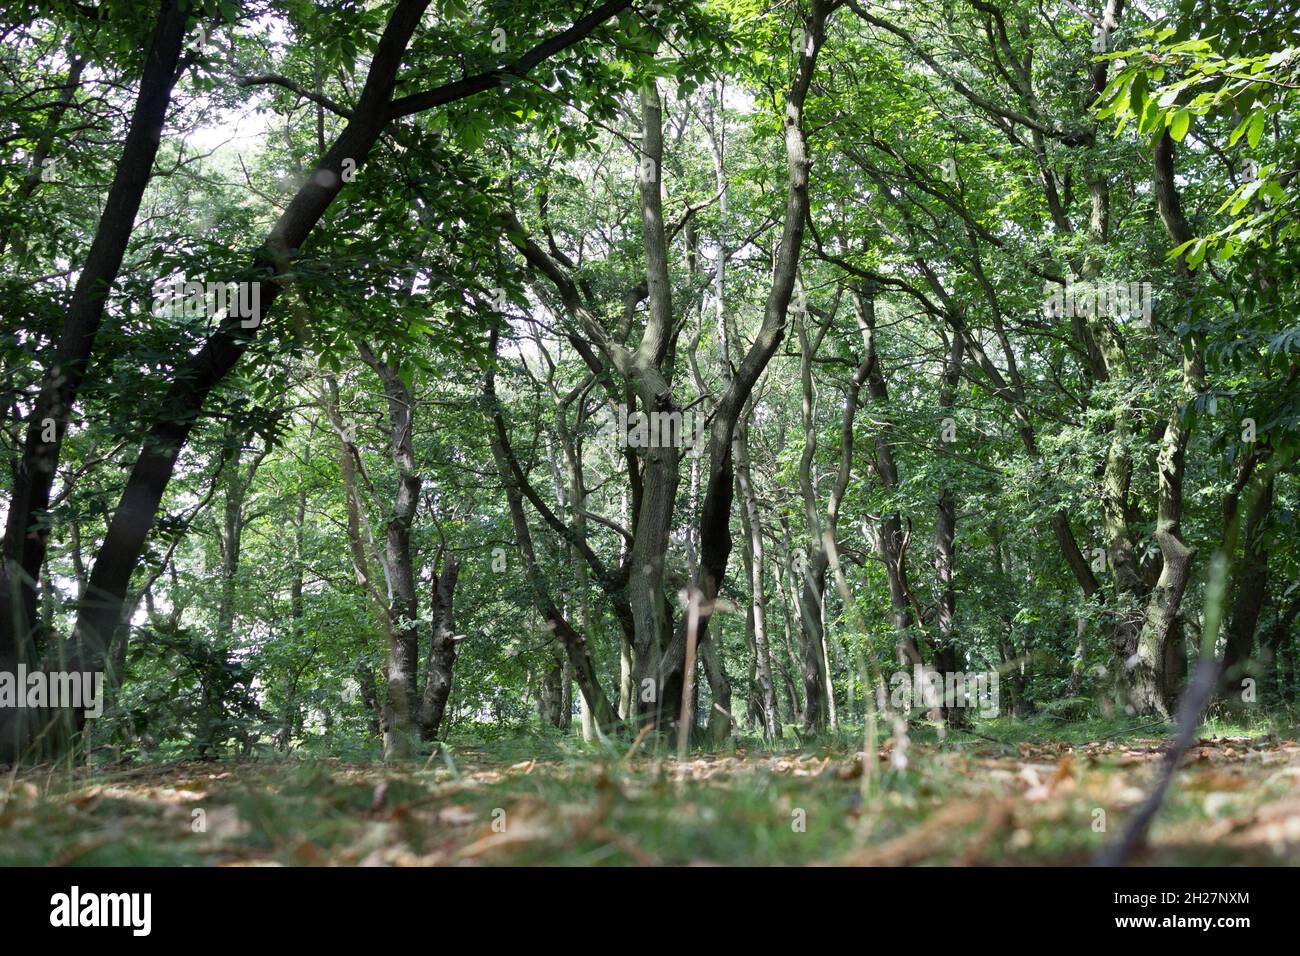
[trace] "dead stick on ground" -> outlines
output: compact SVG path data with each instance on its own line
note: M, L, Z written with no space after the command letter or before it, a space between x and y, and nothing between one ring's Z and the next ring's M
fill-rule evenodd
M688 615L686 641L686 653L684 669L685 676L679 718L677 752L679 764L686 759L690 733L694 723L694 715L692 711L692 700L694 688L695 664L699 614L700 591L692 585L688 590L687 609Z
M1157 785L1126 829L1121 840L1097 857L1096 864L1106 866L1124 865L1136 849L1144 842L1148 828L1160 808L1181 760L1193 741L1197 727L1218 686L1222 664L1216 656L1217 639L1222 625L1242 514L1249 513L1276 471L1290 464L1295 451L1269 461L1268 466L1256 473L1244 501L1239 504L1225 532L1224 538L1211 563L1205 595L1201 650L1196 673L1180 703L1177 738L1169 751Z
M1145 839L1147 830L1162 804L1180 762L1193 740L1202 715L1216 689L1221 666L1217 659L1212 656L1200 660L1192 685L1183 698L1180 710L1177 739L1167 753L1157 786L1144 802L1137 814L1127 827L1120 841L1103 852L1095 862L1102 866L1123 866Z
M629 762L653 728L652 724L647 723L643 726L622 760L625 765L629 765Z

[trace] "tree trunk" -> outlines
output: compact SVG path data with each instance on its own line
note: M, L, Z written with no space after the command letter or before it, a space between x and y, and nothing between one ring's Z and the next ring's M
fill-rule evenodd
M1191 433L1186 423L1186 406L1201 392L1204 372L1198 344L1193 340L1184 349L1181 399L1169 415L1157 457L1158 498L1155 537L1163 559L1160 573L1149 599L1137 650L1132 661L1132 706L1140 713L1171 714L1185 676L1186 654L1180 616L1181 604L1190 576L1195 551L1184 542L1181 527L1185 453ZM1174 175L1174 143L1167 130L1155 147L1153 184L1157 207L1171 240L1180 244L1191 239L1193 234L1184 217ZM1188 302L1194 300L1189 287L1191 276L1184 254L1178 258L1179 283Z
M540 666L537 707L539 716L543 723L555 728L562 728L563 684L563 661L559 647L552 644L543 651L544 658Z
M18 662L34 663L30 632L37 621L38 583L46 556L48 528L44 520L65 434L94 348L109 293L117 277L152 170L172 92L179 75L178 65L191 9L187 0L165 0L160 4L123 150L93 239L79 273L52 359L29 417L8 506L0 564L0 671L14 672ZM0 761L11 760L19 754L46 716L21 709L0 714ZM64 666L87 670L100 670L102 653L84 662L75 648ZM120 602L102 630L104 642L110 638L120 616ZM67 731L79 730L84 717L74 716L62 724ZM47 749L58 750L62 744L57 735L44 734ZM54 423L53 441L45 441L48 420Z
M803 714L793 675L798 666L798 659L794 648L796 643L786 583L786 572L782 569L789 565L790 558L787 532L784 562L775 562L773 567L777 593L780 601L783 636L780 671L788 708L792 722L802 726Z
M400 660L400 653L393 650L402 637L395 626L391 604L379 591L377 583L379 576L374 564L382 562L372 536L358 482L358 466L361 460L351 425L345 423L340 409L337 383L332 376L327 376L325 412L338 439L340 476L345 496L349 552L358 584L366 597L377 634L383 636L387 653L387 662L384 670L386 698L380 708L379 719L386 759L403 759L410 756L413 744L411 733L411 712L414 702L408 691L408 684L401 669L393 666L394 660Z
M896 656L898 662L909 667L922 663L922 658L914 631L911 595L906 562L906 548L908 537L904 534L901 516L896 511L883 515L876 528L875 548L885 568L894 623ZM876 343L875 314L870 290L865 290L854 297L861 305L859 310L861 329L864 337L867 373L865 383L872 402L877 406L876 418L884 423L875 438L873 468L884 489L892 491L898 487L899 475L893 451L892 426L889 409L889 393Z
M785 138L788 180L784 225L763 320L753 342L718 403L710 431L708 480L700 515L700 566L696 584L702 595L698 635L702 659L707 661L708 621L726 571L732 545L730 518L734 484L732 442L735 426L759 378L783 338L793 291L808 212L808 178L811 165L803 125L803 108L819 50L824 39L826 18L834 6L826 0L814 0L810 20L801 25L804 40L791 89L786 101ZM676 628L663 670L680 674L685 658L686 635L684 621Z
M730 733L732 725L731 706L732 708L731 686L715 641L710 640L696 644L710 688L712 703L706 724L708 736L715 746L719 746L726 741Z
M1300 617L1300 592L1293 592L1289 603L1278 609L1277 617L1261 641L1261 653L1266 673L1272 678L1268 682L1269 704L1287 704L1290 698L1288 692L1295 669L1288 667L1288 657L1294 658L1294 654L1288 654L1288 639L1296 622Z
M1234 570L1231 592L1232 600L1227 625L1221 693L1224 700L1233 704L1240 703L1242 684L1246 678L1261 679L1258 663L1254 656L1254 638L1267 590L1269 554L1263 539L1264 524L1273 504L1274 483L1271 472L1265 486L1252 500L1248 509L1242 535L1243 555ZM1234 500L1225 519L1231 521L1238 505ZM1249 470L1254 466L1247 466L1245 478L1249 482ZM1239 488L1246 484L1239 478Z
M942 677L946 689L952 675L962 670L954 632L954 620L956 608L955 567L956 499L950 484L950 476L946 474L939 490L936 514L934 562L937 588L934 667ZM962 366L963 349L961 336L953 335L948 343L941 378L939 405L941 415L952 414ZM966 712L962 701L955 701L955 706L942 706L943 717L949 725L958 726L966 723ZM942 442L939 453L942 458L950 455Z
M757 703L763 733L770 739L780 739L782 732L772 677L771 658L766 616L766 600L763 581L764 563L763 527L750 467L748 448L748 422L743 420L736 429L733 454L736 461L736 478L744 509L743 527L747 535L746 548L750 572L751 608Z
M430 643L426 662L425 679L418 718L421 739L428 741L436 739L440 730L452 686L453 673L458 647L454 621L454 596L460 569L455 556L448 550L441 571L435 567L431 603L433 614Z
M535 607L547 621L547 625L563 648L572 667L573 679L586 699L594 721L602 733L613 733L620 725L620 721L600 687L596 670L585 637L573 628L555 605L547 589L536 559L532 538L523 507L523 496L510 463L509 439L495 389L495 368L490 366L485 377L484 395L490 420L490 438L494 460L506 494L517 546L527 573ZM492 356L496 355L498 331L495 325L491 328L489 345Z
M633 680L638 723L650 723L662 730L672 730L680 711L682 679L680 668L664 668L664 657L672 632L672 612L664 591L665 561L679 478L680 448L652 440L652 446L643 450L641 505L635 519L628 590L635 626L633 641L634 672ZM676 412L669 387L672 365L666 362L676 338L667 254L667 243L662 206L662 106L655 82L651 79L641 89L642 134L639 179L640 204L649 306L645 329L634 359L636 365L659 371L660 392L642 397L642 411L647 415L671 415Z
M419 638L419 607L411 540L414 517L419 505L422 477L416 466L413 439L416 398L402 380L399 367L379 358L367 344L359 341L357 345L359 355L375 373L383 387L389 417L389 452L397 477L397 485L386 526L385 546L381 558L386 586L390 635L386 668L391 692L395 681L401 681L404 707L393 706L393 722L389 730L399 750L408 752L417 721Z
M804 734L812 734L824 729L829 721L831 687L824 631L824 605L829 554L822 536L822 527L813 472L817 447L816 411L812 374L813 359L833 316L820 328L815 342L810 340L806 329L806 314L801 316L797 330L800 344L801 416L804 438L798 473L809 540L806 559L798 561L792 572L802 589L800 621L801 650L806 706L804 717Z
M307 496L306 485L300 479L297 490L293 529L293 558L290 588L290 615L292 631L295 641L302 641L305 616L304 591L304 534ZM281 730L279 734L279 750L287 751L301 718L301 709L297 701L297 677L286 691Z

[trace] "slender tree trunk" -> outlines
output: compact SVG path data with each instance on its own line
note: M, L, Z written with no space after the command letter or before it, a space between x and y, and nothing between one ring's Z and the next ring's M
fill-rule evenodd
M937 588L934 665L947 686L950 676L962 670L954 629L956 605L955 569L956 497L950 483L950 477L946 474L939 491L936 515L934 564ZM954 334L949 341L942 371L939 400L940 414L946 416L953 412L961 370L963 354L962 338ZM956 707L942 707L945 722L955 726L965 723L966 711L957 700ZM946 448L941 443L940 458L950 457Z
M388 730L398 751L408 752L417 721L419 642L419 605L411 540L414 518L419 505L422 477L416 465L413 440L416 402L415 396L402 380L399 367L379 358L365 342L357 342L358 353L376 374L383 388L388 409L389 429L389 452L397 477L397 485L386 526L384 550L380 560L383 565L391 635L386 666L391 691L394 681L401 681L404 707L393 705L393 724Z
M304 589L304 531L306 523L306 504L307 498L306 485L300 479L296 496L293 531L293 551L294 555L290 588L290 610L291 626L295 642L300 646L304 634L305 614ZM301 709L297 700L297 679L291 683L286 695L279 744L280 751L287 751L301 717Z
M587 494L583 480L580 454L570 439L566 444L566 455L569 468L570 498L573 503L572 522L575 534L585 535L585 511L588 506ZM570 552L575 574L575 581L578 597L579 625L583 633L591 633L594 625L590 610L586 567L574 546ZM592 741L595 737L595 728L591 712L583 695L579 692L578 697L580 712L581 730L584 741ZM572 695L572 670L570 666L566 675Z
M732 708L731 685L720 654L718 653L716 641L710 640L698 644L697 648L703 665L710 688L712 702L706 726L708 735L715 746L723 744L729 736L732 726Z
M558 444L561 455L553 445L551 451L552 476L556 501L562 509L567 508L569 526L575 540L585 540L586 531L584 511L587 503L583 483L580 457L565 420L566 402L557 402ZM575 594L565 594L563 599L566 616L577 614L577 628L584 633L591 633L592 629L587 611L586 580L586 565L576 544L570 542L567 554L574 576ZM571 669L557 643L562 672L562 685L559 728L568 730L572 723L573 685ZM593 731L584 703L582 710L584 740L591 740ZM561 467L562 460L568 473L567 486Z
M1185 415L1187 406L1202 390L1204 373L1198 344L1194 340L1184 349L1181 399L1169 415L1157 456L1158 497L1155 537L1163 561L1157 582L1151 593L1132 666L1132 704L1138 712L1171 715L1185 675L1186 653L1180 614L1182 600L1189 580L1195 551L1184 542L1182 531L1182 492L1185 473L1185 454L1191 431ZM1174 176L1174 143L1166 130L1155 148L1153 185L1158 209L1171 240L1179 244L1187 241L1193 236L1183 214ZM1191 275L1184 256L1179 256L1179 284L1185 287L1189 303Z
M652 427L651 447L643 449L642 496L634 530L628 591L634 620L634 687L638 721L671 731L680 712L682 677L680 668L664 668L664 657L672 632L672 611L664 592L665 559L679 478L680 449L656 436ZM633 361L639 365L658 370L664 391L643 398L642 411L650 417L675 414L670 388L671 363L666 362L676 337L667 255L668 251L662 205L663 132L661 99L653 79L641 87L642 140L639 174L642 233L646 268L649 310L644 334Z
M749 425L745 419L737 426L733 452L736 462L736 478L741 496L745 520L741 523L747 534L746 550L750 572L751 600L751 614L757 698L760 719L764 734L771 739L779 739L782 733L772 677L771 658L766 616L766 598L763 581L764 571L763 525L751 471L748 448Z
M448 549L441 570L435 567L431 605L433 617L430 643L426 663L425 678L418 718L421 738L426 741L437 739L442 724L451 689L458 648L454 619L454 597L460 569L455 556Z
M383 636L388 655L384 671L386 698L379 710L379 725L384 744L385 759L403 759L410 756L413 742L410 735L412 701L404 673L392 663L401 657L393 651L401 637L394 624L390 602L379 592L378 550L372 536L358 481L358 465L361 460L351 426L344 422L340 408L337 381L327 375L325 411L338 439L340 476L345 497L349 551L357 581L367 599L376 633ZM367 674L370 668L363 663L359 665Z
M44 522L64 437L95 345L107 297L117 277L152 170L172 92L179 75L178 66L191 9L189 0L165 0L160 4L133 111L122 150L96 231L79 273L47 371L29 418L8 505L0 562L0 671L14 672L18 661L34 662L29 632L37 622L37 591L47 547L48 525ZM16 757L47 715L21 710L0 714L0 761ZM110 638L121 612L118 604L103 631L104 640ZM57 735L45 734L47 746L56 750L62 745ZM80 729L82 718L73 716L71 730ZM51 420L54 425L52 441L45 441ZM94 659L84 670L99 669ZM81 658L74 648L70 662Z
M1245 678L1262 678L1255 655L1255 634L1267 591L1269 554L1263 538L1264 525L1273 505L1274 484L1271 474L1265 486L1251 501L1241 535L1243 555L1235 565L1231 589L1232 602L1227 621L1221 694L1225 701L1235 704L1241 702L1241 689ZM1257 456L1249 454L1243 458L1243 467L1239 473L1238 488L1245 488L1254 467L1244 462ZM1225 513L1225 526L1234 518L1238 503L1235 496Z
M585 637L574 629L555 605L548 591L535 555L531 534L523 507L523 495L510 464L511 456L507 431L495 390L495 369L490 366L484 382L484 396L490 418L490 435L494 460L505 490L518 550L524 563L536 609L546 619L548 627L559 641L570 661L574 679L586 700L594 721L602 733L612 733L620 726L619 719L601 689L594 662L591 657ZM494 325L490 333L490 352L495 357L499 332Z
M242 536L245 524L244 503L258 468L269 449L264 447L250 462L246 474L241 468L244 450L237 435L229 435L236 444L225 465L225 498L218 538L220 547L219 592L217 614L217 640L224 653L224 642L233 637L237 591L236 587L242 548ZM214 751L217 743L212 737L220 714L214 712L209 683L205 681L199 727L195 742L198 756L204 758Z
M782 614L783 636L780 672L791 721L802 726L803 712L793 675L798 668L798 660L795 648L796 643L786 581L786 572L782 569L789 566L790 558L788 543L788 532L786 532L786 544L782 562L774 562L774 576Z
M242 537L245 524L244 505L257 471L269 451L269 447L264 447L255 453L245 469L241 468L244 452L242 445L237 444L225 464L225 494L219 538L221 553L220 584L217 619L219 636L231 635L235 620L236 588L242 549ZM234 441L238 442L237 436L231 436Z
M805 696L804 733L811 734L823 729L829 721L831 688L824 629L824 606L829 556L823 539L814 472L817 444L816 411L812 371L812 362L830 320L820 328L814 344L807 335L806 314L802 316L797 329L800 345L801 411L804 442L798 473L809 540L806 559L798 561L792 571L802 588L800 621L801 651Z
M810 19L800 24L802 42L793 83L786 101L785 139L788 179L785 219L772 284L765 306L763 320L753 342L718 403L710 430L708 479L700 516L700 566L696 584L702 595L698 635L702 660L707 660L707 625L726 570L732 546L730 519L734 483L732 445L734 429L754 387L783 338L793 292L808 210L808 178L811 165L803 125L803 107L825 31L826 18L834 6L826 0L814 0ZM686 637L684 622L677 627L663 669L680 674L685 659Z
M826 620L826 602L823 595L823 600L819 606L820 618L820 628L823 638L821 642L821 665L826 691L827 713L829 728L833 731L838 730L838 709L833 677L834 673L834 656L832 652L833 641L827 633Z
M876 528L875 548L885 568L894 623L896 654L898 662L910 667L923 662L914 630L911 595L906 562L906 548L908 537L904 534L901 516L896 511L883 515ZM866 345L866 386L872 402L877 407L875 417L884 423L874 440L874 470L883 487L891 492L898 488L899 474L893 450L893 426L890 420L889 393L877 347L874 308L869 306L873 300L869 289L854 298L861 304L860 313L861 327Z
M1294 647L1292 631L1296 622L1300 617L1300 592L1296 592L1285 606L1279 607L1277 617L1261 641L1263 663L1265 672L1270 678L1267 685L1270 703L1281 704L1289 702L1291 696L1286 692L1290 689L1294 668L1288 668L1288 657L1295 657L1287 652Z

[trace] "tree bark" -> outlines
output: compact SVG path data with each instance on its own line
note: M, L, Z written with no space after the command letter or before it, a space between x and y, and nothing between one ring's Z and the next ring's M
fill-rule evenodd
M432 615L431 636L426 662L425 677L418 717L421 738L427 742L436 739L441 727L451 689L458 648L454 619L454 599L460 568L455 556L448 549L441 569L434 567L431 600Z
M163 0L159 7L122 153L93 239L77 279L54 354L31 413L16 470L6 521L0 565L0 669L12 672L18 661L33 662L29 631L37 622L37 585L46 556L48 526L44 520L66 430L92 355L108 295L117 277L152 170L171 97L191 9L189 0ZM0 715L0 761L11 757L27 732L16 726L29 721L13 719L15 735L5 730L6 717ZM48 420L54 421L53 441L45 441Z
M338 439L340 477L345 497L349 554L357 581L366 599L377 634L383 636L388 659L384 669L386 697L378 712L386 759L403 759L412 753L411 712L414 702L402 671L392 666L395 658L400 659L393 649L401 637L395 625L392 604L379 590L377 564L384 565L374 541L358 481L358 474L361 458L351 426L344 421L340 408L338 385L333 376L326 376L325 412ZM363 645L360 668L368 672L370 668L364 663L367 648ZM390 577L384 566L384 577Z
M1160 574L1150 596L1136 652L1132 661L1132 706L1139 712L1171 716L1185 675L1186 653L1180 615L1182 600L1188 583L1195 552L1183 539L1181 524L1185 454L1191 431L1186 422L1186 408L1203 387L1204 372L1198 344L1194 339L1184 346L1181 399L1169 414L1157 457L1158 500L1155 538L1163 558ZM1167 130L1157 143L1154 155L1153 184L1157 207L1171 240L1180 244L1192 239L1192 232L1184 216L1174 177L1174 143ZM1184 253L1178 260L1179 284L1185 286L1192 281Z
M401 378L399 368L378 357L365 342L357 342L358 353L376 374L383 388L388 410L390 455L397 477L397 486L386 524L385 545L379 560L383 563L388 605L387 614L391 632L386 667L391 688L394 681L400 680L406 707L393 709L394 723L389 732L403 741L398 747L409 751L407 741L415 731L416 703L418 699L419 607L411 539L415 514L418 508L422 477L416 465L413 439L416 399Z
M661 664L671 635L672 612L664 592L665 560L679 477L680 448L652 440L652 446L643 450L642 497L634 528L628 593L635 624L633 644L634 668L633 680L638 722L671 731L681 710L682 676L680 670L665 670ZM644 333L634 358L636 366L657 370L661 384L655 395L642 395L642 410L647 415L676 413L669 386L673 367L668 359L676 339L661 192L663 161L662 105L655 81L649 80L641 89L642 140L639 176L640 204L649 307Z
M742 526L747 533L746 548L750 573L751 608L757 703L764 735L771 739L782 738L782 729L776 702L772 673L770 646L766 615L766 597L764 589L764 559L763 526L750 466L748 447L748 421L742 421L736 429L733 454L736 460L736 478L745 511Z
M1269 573L1269 554L1264 541L1265 524L1273 504L1274 484L1271 472L1262 490L1251 498L1241 535L1243 554L1234 567L1231 587L1232 601L1227 623L1221 695L1225 701L1237 705L1241 700L1241 688L1245 678L1263 678L1255 652L1255 633L1266 596ZM1235 491L1225 508L1225 528L1229 526L1238 509L1240 492L1250 481L1258 455L1253 449L1242 457Z
M904 533L901 514L890 512L882 516L876 528L875 548L884 565L889 588L895 635L896 661L910 667L923 662L914 628L911 593L906 558L908 535ZM898 487L899 473L893 450L893 426L889 409L889 392L876 342L875 313L870 289L855 295L855 302L859 303L859 321L865 344L866 386L871 400L877 407L877 418L884 423L875 437L873 468L883 487L891 492Z
M956 605L955 571L956 497L951 485L951 476L945 469L945 476L940 488L936 510L934 561L937 590L935 613L935 643L934 666L948 686L949 676L962 670L954 632ZM949 340L941 376L939 406L941 415L951 414L955 406L956 391L961 373L963 347L961 335L952 335ZM942 706L943 717L949 725L958 726L966 722L963 701L955 701L956 706ZM951 457L942 443L939 451L941 458Z
M817 448L816 406L812 372L813 360L833 316L820 327L815 340L809 340L805 313L797 328L800 346L801 415L804 439L798 474L808 536L807 555L791 570L802 589L800 623L801 653L805 695L804 733L812 734L825 728L830 721L832 687L825 645L824 612L829 551L824 540L813 471Z
M695 582L703 597L697 638L707 668L709 657L707 627L726 570L732 545L730 518L734 484L733 439L735 426L759 378L783 338L809 209L808 184L811 164L803 124L803 108L825 32L826 20L834 5L826 0L814 0L809 21L800 25L804 42L797 57L795 77L786 100L784 131L788 177L785 217L774 273L761 324L754 341L720 399L711 426L709 444L709 472L700 517L700 565ZM686 637L684 620L676 629L660 671L680 674L685 658Z

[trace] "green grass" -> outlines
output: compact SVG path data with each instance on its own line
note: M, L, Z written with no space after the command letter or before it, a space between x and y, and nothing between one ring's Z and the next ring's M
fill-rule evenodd
M1087 862L1120 828L1155 780L1163 729L1137 720L1093 720L1071 724L1043 719L978 723L966 734L917 723L909 730L905 762L894 763L895 742L882 735L869 779L862 777L861 727L802 741L791 735L771 748L744 737L720 752L693 751L679 766L668 743L646 744L626 762L627 742L591 743L544 733L503 740L456 738L425 759L398 766L325 757L24 771L0 778L0 863L96 865L173 864L552 864L581 865L725 863L754 865L826 863L913 864L1075 864ZM1283 863L1300 861L1300 748L1279 738L1276 724L1220 721L1202 727L1201 736L1234 739L1193 748L1154 831L1146 863ZM1104 811L1105 831L1096 830L1097 811ZM207 828L195 828L198 809Z

